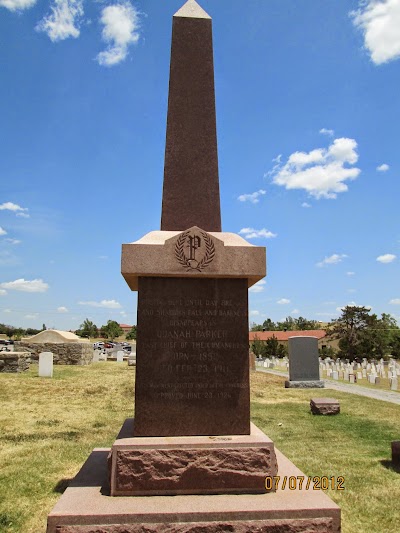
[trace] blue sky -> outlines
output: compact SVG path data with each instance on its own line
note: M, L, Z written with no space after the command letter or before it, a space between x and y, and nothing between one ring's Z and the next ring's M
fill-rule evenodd
M289 315L325 321L337 317L342 306L352 303L369 306L377 313L388 312L400 319L399 135L400 113L400 0L371 1L341 0L319 2L304 0L202 0L201 5L213 18L218 143L223 231L239 233L254 244L267 247L268 277L250 290L250 320L260 323L268 317L278 321ZM100 326L110 319L129 324L136 323L136 294L130 291L120 273L121 244L136 240L160 226L172 14L183 4L182 0L145 0L128 2L67 0L0 0L0 322L17 326L74 329L87 317Z

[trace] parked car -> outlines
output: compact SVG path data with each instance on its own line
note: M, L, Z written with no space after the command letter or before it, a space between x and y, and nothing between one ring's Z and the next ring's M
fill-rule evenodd
M104 346L104 342L97 342L93 344L93 348L95 349L99 349L101 350Z

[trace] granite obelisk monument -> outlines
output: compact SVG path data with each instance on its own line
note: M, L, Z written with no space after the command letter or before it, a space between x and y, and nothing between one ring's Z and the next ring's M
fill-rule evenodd
M250 405L247 289L266 275L265 248L253 246L238 235L221 231L211 19L195 0L189 0L173 17L173 27L161 229L147 234L137 241L122 246L122 273L131 290L138 291L137 354L135 393L135 419L127 419L111 449L95 449L48 518L48 533L183 533L231 531L235 533L266 532L338 532L340 528L340 509L323 493L275 490L274 483L265 483L277 476L304 476L292 463L276 450L272 441L250 421Z

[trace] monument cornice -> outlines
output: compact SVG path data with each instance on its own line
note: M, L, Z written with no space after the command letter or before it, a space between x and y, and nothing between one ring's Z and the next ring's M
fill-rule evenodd
M196 226L193 227L183 231L154 231L150 232L137 241L122 245L122 253L121 272L132 291L138 291L138 277L171 277L194 278L246 278L250 287L266 276L266 247L255 246L236 234L227 232L207 232Z

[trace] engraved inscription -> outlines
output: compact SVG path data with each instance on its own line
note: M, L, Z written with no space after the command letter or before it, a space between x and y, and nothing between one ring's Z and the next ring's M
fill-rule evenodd
M179 413L180 418L201 423L205 420L210 430L197 429L185 434L220 434L224 425L238 425L240 429L231 429L244 434L249 405L247 284L245 280L181 279L144 278L143 286L152 286L154 290L139 290L137 357L136 409L147 420L164 412ZM222 422L209 415L216 410L224 413ZM146 397L141 410L141 398ZM160 435L164 431L161 420ZM170 286L170 290L165 290L164 285ZM135 415L139 423L142 418Z

